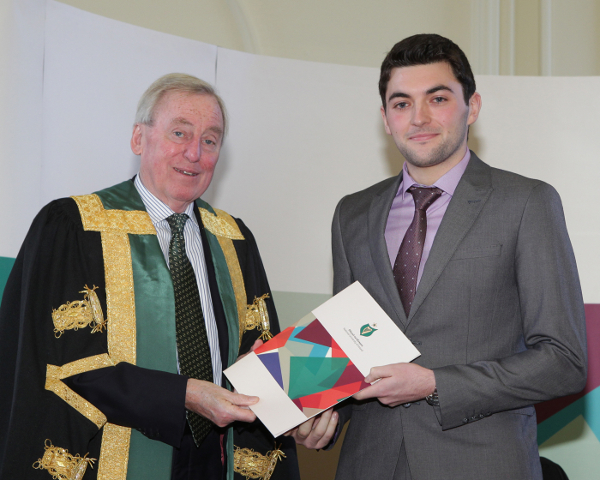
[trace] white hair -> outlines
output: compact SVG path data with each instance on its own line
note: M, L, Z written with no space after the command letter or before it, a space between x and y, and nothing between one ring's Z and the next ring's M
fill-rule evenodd
M177 73L171 73L161 77L151 84L149 88L143 94L138 103L134 125L140 124L153 126L155 109L164 95L170 91L186 92L191 94L206 95L212 96L217 101L222 113L224 132L225 133L227 129L227 115L223 100L221 98L210 84L196 77L187 74Z

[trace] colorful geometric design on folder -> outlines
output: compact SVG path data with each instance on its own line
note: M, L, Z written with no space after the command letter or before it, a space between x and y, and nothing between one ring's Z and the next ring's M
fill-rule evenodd
M368 386L363 380L363 376L333 339L317 318L306 317L301 320L258 348L255 352L267 369L298 408L309 417L320 410L324 410Z
M279 360L278 352L269 352L264 354L259 357L269 372L278 383L283 390L284 387L283 382Z

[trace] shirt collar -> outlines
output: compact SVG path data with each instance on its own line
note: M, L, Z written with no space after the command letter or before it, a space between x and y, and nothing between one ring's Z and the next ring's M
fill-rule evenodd
M440 189L445 193L452 197L458 184L468 165L471 155L471 151L467 148L466 152L461 161L445 174L436 181L431 187L436 187ZM397 196L399 195L403 196L412 185L420 185L409 174L407 166L407 162L404 162L403 169L403 178Z
M153 224L155 224L167 218L175 213L171 208L159 199L146 188L142 182L139 173L135 176L134 184L140 195ZM195 201L189 204L184 212L193 222L197 226L198 224L194 212Z

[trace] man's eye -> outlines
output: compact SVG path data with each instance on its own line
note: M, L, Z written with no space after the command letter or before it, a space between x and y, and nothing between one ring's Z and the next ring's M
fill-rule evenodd
M406 102L400 102L396 104L395 107L399 109L403 109L407 107L408 105L408 103Z
M446 99L443 97L436 97L432 100L436 103L443 103Z
M205 139L204 142L207 146L214 148L217 146L217 141L216 141L212 139Z
M181 138L184 137L184 133L179 131L175 131L174 134L176 136Z

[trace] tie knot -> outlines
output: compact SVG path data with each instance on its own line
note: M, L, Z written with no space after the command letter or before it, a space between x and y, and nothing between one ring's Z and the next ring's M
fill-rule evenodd
M413 196L416 210L422 210L426 211L430 207L432 203L440 197L442 193L442 190L436 187L430 188L426 187L412 186L408 190Z
M172 234L178 234L182 233L186 222L189 218L187 214L183 213L181 214L175 213L166 219L170 226Z

